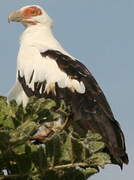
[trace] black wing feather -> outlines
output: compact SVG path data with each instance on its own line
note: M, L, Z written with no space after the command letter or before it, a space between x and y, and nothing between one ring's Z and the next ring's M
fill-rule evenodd
M128 157L126 153L125 141L123 133L118 122L116 121L109 105L104 94L100 88L98 84L92 75L86 67L81 63L77 60L74 60L68 56L61 53L62 52L51 50L49 50L41 54L43 57L48 56L56 61L60 69L68 74L71 78L76 79L83 82L86 88L86 93L84 94L75 93L72 97L72 93L67 91L67 89L65 90L66 89L57 88L57 94L59 91L59 96L66 98L66 102L70 100L70 105L71 103L74 113L74 119L78 120L79 119L80 126L83 126L83 128L97 132L101 134L106 144L108 150L115 160L115 163L119 164L122 168L122 163L128 163Z

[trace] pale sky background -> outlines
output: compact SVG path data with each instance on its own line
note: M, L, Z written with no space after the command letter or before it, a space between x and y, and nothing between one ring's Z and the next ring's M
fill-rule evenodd
M129 155L130 162L128 166L124 166L123 172L117 166L109 165L102 169L100 173L92 177L91 180L129 180L133 179L134 167L134 112L134 104L133 106L134 98L134 0L1 0L0 9L0 95L5 95L14 83L16 71L16 60L19 44L19 37L24 28L18 23L14 23L8 24L7 20L9 12L17 9L23 6L31 4L37 4L43 6L47 12L54 20L54 34L68 52L79 59L81 61L88 67L98 81L106 96L110 104L116 118L120 123L126 137L127 151Z

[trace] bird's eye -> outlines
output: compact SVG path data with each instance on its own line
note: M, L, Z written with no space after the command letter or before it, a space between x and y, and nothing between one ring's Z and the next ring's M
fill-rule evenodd
M32 10L31 12L32 14L36 14L36 10Z

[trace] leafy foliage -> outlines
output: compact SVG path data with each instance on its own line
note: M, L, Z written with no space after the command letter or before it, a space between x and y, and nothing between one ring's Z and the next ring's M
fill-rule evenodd
M63 119L68 124L71 111L69 106L68 108L62 100L60 105L57 106L53 100L49 99L41 99L31 98L29 103L25 109L21 105L17 105L15 101L12 101L9 105L5 97L0 97L0 179L3 180L7 179L24 180L50 180L67 180L71 178L73 180L84 180L91 176L99 171L99 166L103 167L105 164L110 163L110 156L103 151L105 144L101 141L101 137L99 134L95 134L88 132L84 137L77 134L74 130L75 122L66 126L62 128L57 128L50 137L46 137L43 144L37 145L32 144L30 140L32 139L38 128L46 123L50 122L54 124L59 118Z

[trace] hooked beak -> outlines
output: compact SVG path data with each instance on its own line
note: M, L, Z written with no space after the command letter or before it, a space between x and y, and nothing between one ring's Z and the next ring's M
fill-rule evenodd
M8 21L9 23L13 21L17 22L21 22L23 19L21 12L18 10L19 11L15 11L11 12L8 18Z

